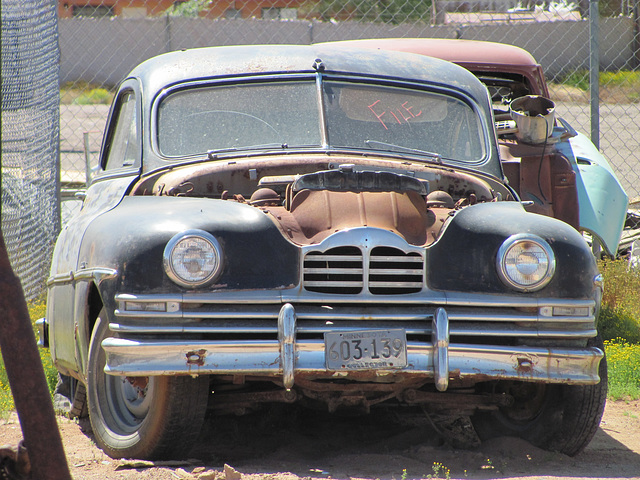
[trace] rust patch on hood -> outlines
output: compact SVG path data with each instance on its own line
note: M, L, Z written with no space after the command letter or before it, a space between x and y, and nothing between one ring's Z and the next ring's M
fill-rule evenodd
M311 190L303 190L294 195L289 209L282 207L263 207L262 209L270 214L287 237L295 243L302 245L318 243L331 234L344 229L366 226L389 230L401 236L410 244L420 246L431 244L437 237L450 209L428 209L424 199L419 193L412 191L399 192L391 191L386 192Z

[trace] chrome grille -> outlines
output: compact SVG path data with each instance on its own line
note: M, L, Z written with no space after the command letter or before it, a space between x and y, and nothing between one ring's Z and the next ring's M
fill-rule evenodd
M373 294L400 294L415 293L421 291L424 281L424 264L422 256L416 252L406 253L392 247L377 247L372 250L369 259L369 291Z
M363 277L364 273L362 253L358 247L345 246L331 249L325 252L312 251L307 253L304 260L303 275L303 283L306 290L322 293L332 293L355 294L361 293L364 285Z
M367 257L358 247L350 246L342 246L330 249L325 252L312 251L305 254L303 270L303 285L306 290L321 293L344 294L358 294L367 290L374 295L403 294L420 292L424 283L424 264L423 257L417 252L406 253L396 248L383 246L373 248Z

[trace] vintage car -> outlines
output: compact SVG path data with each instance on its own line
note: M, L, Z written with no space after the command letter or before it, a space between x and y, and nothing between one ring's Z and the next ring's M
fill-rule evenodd
M595 259L575 219L577 176L555 138L567 130L554 128L548 146L530 145L532 154L501 159L492 100L485 85L464 67L422 55L360 48L346 45L278 46L206 47L163 54L141 64L120 84L107 122L98 172L86 190L82 211L64 227L56 244L48 286L47 318L40 325L59 372L74 381L72 413L89 416L97 444L111 457L161 458L186 456L207 414L243 414L274 402L297 403L334 412L369 412L380 406L470 419L480 438L514 434L542 447L574 455L589 442L600 422L606 395L606 365L595 322L603 288ZM539 188L545 215L529 212L533 205L521 196L525 186ZM504 175L519 170L519 186Z

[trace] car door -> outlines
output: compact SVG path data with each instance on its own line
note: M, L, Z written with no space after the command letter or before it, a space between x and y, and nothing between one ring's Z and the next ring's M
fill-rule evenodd
M96 265L78 264L78 255L83 237L88 225L103 213L116 207L133 181L138 177L141 166L142 141L140 88L136 79L127 79L120 87L111 108L102 144L99 170L84 194L84 201L80 211L63 229L56 243L52 260L51 275L48 281L47 317L50 325L50 341L52 357L60 369L80 370L84 360L88 338L84 323L88 294L91 283L100 281L100 277L108 273Z

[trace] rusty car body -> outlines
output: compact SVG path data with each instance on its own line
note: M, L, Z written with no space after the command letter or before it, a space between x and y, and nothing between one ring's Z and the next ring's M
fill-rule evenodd
M600 423L606 391L606 366L595 323L603 287L596 262L572 212L546 207L547 216L527 211L530 205L506 179L489 91L471 72L450 62L415 54L330 45L296 46L207 47L164 54L142 63L119 85L105 130L99 171L88 188L81 212L65 226L56 244L48 286L47 320L41 324L58 370L78 382L72 411L90 418L97 444L113 457L162 458L187 455L207 412L243 414L274 402L322 406L332 412L354 409L365 412L384 406L469 417L480 437L519 435L543 447L574 455L586 446ZM574 178L560 151L543 151L534 144L531 165L522 166L520 192L530 171L550 173L561 182L539 185L556 200Z

